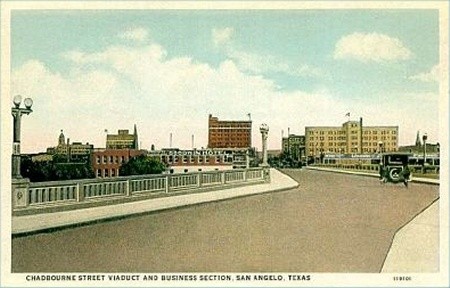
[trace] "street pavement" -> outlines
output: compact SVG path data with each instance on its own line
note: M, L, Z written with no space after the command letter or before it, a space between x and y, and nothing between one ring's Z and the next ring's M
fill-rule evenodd
M166 210L115 221L106 221L90 225L55 231L51 233L40 233L12 239L12 272L19 272L337 272L381 272L391 256L395 267L395 255L391 253L396 233L402 228L408 227L418 215L439 198L439 186L413 183L407 188L402 185L382 184L375 178L308 170L285 170L300 186L293 189L183 207L178 209ZM428 220L437 220L431 212Z

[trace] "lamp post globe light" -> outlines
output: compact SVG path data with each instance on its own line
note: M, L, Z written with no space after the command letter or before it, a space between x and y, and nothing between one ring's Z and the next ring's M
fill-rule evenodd
M25 108L21 108L20 105L22 101L21 95L16 95L13 99L14 108L12 106L12 115L14 120L13 125L13 143L12 166L12 178L17 179L22 177L20 173L20 146L21 124L21 119L22 115L27 115L31 113L32 109L33 102L31 98L26 98L24 101Z

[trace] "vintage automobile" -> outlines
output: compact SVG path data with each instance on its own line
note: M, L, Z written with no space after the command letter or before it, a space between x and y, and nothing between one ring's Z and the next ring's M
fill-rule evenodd
M380 168L380 179L383 183L390 182L394 183L398 183L402 182L406 186L408 186L408 182L411 181L411 172L408 166L408 161L410 154L402 153L386 153L381 155Z

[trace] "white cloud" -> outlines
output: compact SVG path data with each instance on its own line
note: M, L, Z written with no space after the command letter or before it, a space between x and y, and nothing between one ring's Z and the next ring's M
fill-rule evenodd
M425 82L439 82L440 72L440 67L437 63L437 65L433 66L430 71L424 73L420 73L416 75L409 77L409 79L413 80L417 80Z
M133 28L128 30L124 32L119 34L118 37L122 39L139 42L145 42L147 39L148 41L149 33L145 28L137 27L138 28Z
M231 40L233 36L234 32L234 29L230 27L225 27L227 28L216 28L212 30L212 37L214 45L218 46L219 47L228 44Z
M383 34L375 33L352 33L354 34L347 35L341 38L336 44L334 54L334 59L355 59L364 62L374 61L375 62L387 61L404 60L412 58L412 52L398 39Z
M232 48L227 49L227 56L234 61L241 70L258 74L275 73L281 73L292 76L301 77L311 77L320 78L325 76L325 72L316 67L312 67L306 64L287 63L278 57L270 55L265 55L240 51Z
M70 52L64 54L68 64L68 72L56 73L40 61L29 61L12 72L12 93L34 98L33 112L24 119L22 148L24 152L38 152L56 144L60 129L64 129L66 136L74 141L91 142L97 147L105 146L104 130L132 129L134 122L138 127L139 137L143 148L149 148L152 143L158 148L169 146L169 133L173 133L173 147L191 148L191 135L195 135L196 147L207 146L207 118L210 113L222 119L246 119L247 113L251 113L253 121L253 146L261 148L261 138L258 128L261 123L266 123L270 126L269 139L269 149L276 149L280 147L281 130L291 127L293 133L304 133L304 125L341 125L348 107L354 107L368 122L381 119L384 125L404 125L404 113L411 113L418 122L433 126L434 122L422 121L434 113L435 104L429 104L425 114L415 111L424 100L411 96L404 102L400 113L388 98L381 105L361 99L359 107L354 100L345 100L326 90L307 92L297 90L289 92L279 90L275 83L261 75L265 65L275 67L280 70L291 68L275 62L271 59L253 69L253 73L244 73L238 58L225 60L216 67L196 61L188 57L168 58L165 49L158 44L136 47L112 46L96 53ZM241 56L247 59L246 65L251 66L251 61L259 60L250 55ZM428 126L420 130L430 130ZM413 138L416 131L407 131L412 133Z

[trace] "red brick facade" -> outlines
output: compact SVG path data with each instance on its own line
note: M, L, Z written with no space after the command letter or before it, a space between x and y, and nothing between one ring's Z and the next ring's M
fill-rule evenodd
M210 113L208 121L208 148L251 148L252 120L244 121L220 121L217 117L213 117Z
M146 154L145 150L125 149L103 149L101 150L95 150L92 154L92 166L96 177L115 177L119 176L119 170L122 164L126 163L133 157Z

